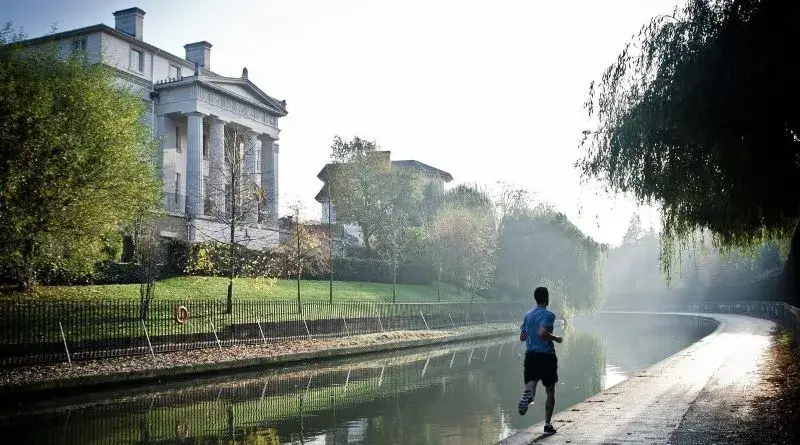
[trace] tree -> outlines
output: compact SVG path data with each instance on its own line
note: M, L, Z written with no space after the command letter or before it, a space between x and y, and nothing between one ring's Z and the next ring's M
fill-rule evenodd
M205 234L218 243L226 244L228 248L228 261L227 274L229 279L226 302L226 313L232 313L233 288L239 259L237 246L244 246L252 240L247 230L248 226L258 222L259 208L264 198L264 193L256 179L255 161L259 155L258 148L254 138L250 137L244 128L234 125L229 125L224 128L224 135L221 154L212 150L210 154L210 168L207 186L206 213L227 227L224 234Z
M644 231L642 227L640 215L635 214L632 216L625 234L623 237L623 245L635 245L645 236Z
M150 304L155 295L156 282L159 276L161 263L163 259L163 247L157 226L157 218L161 215L152 209L143 208L138 214L129 228L129 232L133 241L134 256L137 266L137 273L140 284L140 320L147 319Z
M333 163L330 168L329 175L331 198L339 220L358 225L362 233L367 256L374 257L373 245L377 237L391 238L390 230L397 224L408 219L414 213L410 209L416 210L422 198L422 184L414 174L404 169L392 167L388 152L381 151L375 142L355 137L350 141L344 141L337 135L331 147L331 156ZM386 224L389 219L392 223Z
M771 238L788 238L796 227L800 201L795 186L800 178L800 119L797 109L800 92L795 86L794 54L800 2L775 0L690 0L683 8L651 20L604 73L600 82L591 85L586 107L597 126L584 132L584 156L577 164L586 178L598 178L616 191L630 193L643 203L657 202L662 208L662 266L669 276L674 243L707 228L721 248L754 247Z
M291 234L288 240L280 245L278 249L282 272L297 279L297 303L298 313L302 313L300 285L303 274L319 274L329 269L330 265L330 243L323 236L311 232L308 227L300 222L301 204L293 204L292 209L293 213Z
M504 216L498 236L497 271L496 281L500 290L516 298L530 298L535 287L542 285L549 286L552 294L560 297L553 302L565 310L583 310L594 309L600 301L601 287L601 262L605 247L586 236L563 215L545 204L532 209L521 208Z
M119 241L121 230L133 220L142 203L155 203L159 198L160 189L154 164L155 148L149 129L143 121L144 107L140 98L115 85L112 70L103 64L88 65L79 52L62 59L55 45L27 46L20 42L23 36L13 33L8 24L0 33L0 206L0 262L10 268L18 288L25 289L36 283L37 273L45 269L60 269L72 272L89 272L96 263L108 258L108 243Z
M459 290L463 287L471 290L473 299L476 292L489 288L492 282L494 267L494 252L495 244L494 221L491 208L471 207L465 205L450 203L441 207L429 229L430 243L433 247L440 282L442 270Z

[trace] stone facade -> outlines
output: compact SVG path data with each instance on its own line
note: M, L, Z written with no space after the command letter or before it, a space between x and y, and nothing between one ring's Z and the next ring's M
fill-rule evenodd
M193 242L215 239L224 232L234 214L225 214L231 209L230 188L222 187L236 174L238 190L250 190L249 185L261 192L248 194L255 197L240 217L242 232L253 233L253 247L275 245L279 202L278 187L279 119L287 114L286 103L270 97L249 80L246 67L240 77L226 77L211 71L211 44L203 41L185 45L186 55L182 59L143 41L145 12L137 7L114 12L115 27L96 25L30 40L31 44L56 41L64 55L81 50L89 63L105 63L115 69L119 84L140 95L147 108L145 119L160 142L160 166L164 187L164 209L172 217L165 220L163 233ZM240 166L234 167L225 154L243 152ZM178 231L175 221L183 221L184 227Z

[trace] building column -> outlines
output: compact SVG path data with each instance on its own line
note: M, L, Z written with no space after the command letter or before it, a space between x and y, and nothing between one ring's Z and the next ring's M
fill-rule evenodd
M218 217L225 213L225 206L226 198L225 194L226 176L224 158L225 122L217 118L212 118L210 123L209 146L210 144L208 185L209 197L212 204L212 208L207 210L209 214Z
M203 132L203 114L194 112L188 114L186 175L187 187L187 205L186 212L188 217L193 218L204 215L204 202L202 142Z
M279 148L274 139L265 134L261 136L262 147L261 152L261 187L265 194L265 199L263 204L264 212L264 221L273 226L277 226L279 202L278 177L278 150Z
M244 185L246 189L254 189L260 185L261 179L260 169L257 164L260 156L261 144L258 138L258 134L254 132L247 132L245 143L244 160ZM246 206L245 211L245 221L250 222L258 222L259 218L259 202L245 199L244 201Z

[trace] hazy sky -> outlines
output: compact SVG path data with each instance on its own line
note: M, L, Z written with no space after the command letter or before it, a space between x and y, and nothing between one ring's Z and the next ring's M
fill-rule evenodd
M588 120L582 108L588 86L616 56L625 43L651 16L672 11L677 0L493 1L449 0L190 0L0 0L0 22L11 21L32 37L47 33L53 23L62 31L104 22L113 27L113 11L135 6L145 10L144 40L182 57L184 44L205 39L212 44L211 69L223 75L238 76L246 65L251 80L273 97L287 100L289 115L281 120L280 185L282 207L295 200L303 201L309 217L319 218L319 205L312 199L322 184L315 177L327 160L333 135L374 139L396 159L416 159L452 173L455 183L477 183L491 187L499 180L520 185L535 193L536 199L551 201L584 231L601 242L618 244L636 207L631 200L597 194L595 187L581 186L573 164L578 156L578 139ZM642 209L645 225L658 218L653 209Z

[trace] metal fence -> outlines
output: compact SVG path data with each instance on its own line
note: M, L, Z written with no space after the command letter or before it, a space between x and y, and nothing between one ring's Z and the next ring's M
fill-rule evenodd
M772 320L777 322L783 327L795 333L800 333L800 309L783 302L753 302L719 303L693 302L688 304L688 311L692 312L711 313L727 313L753 316Z
M395 330L450 329L479 323L518 322L529 306L522 304L482 303L410 303L346 302L330 304L326 302L308 302L300 304L284 301L234 301L231 313L226 313L225 300L155 301L150 304L146 318L142 320L139 302L86 300L54 301L21 300L0 302L0 367L62 362L207 348L220 348L243 345L266 345L272 342L353 335Z

